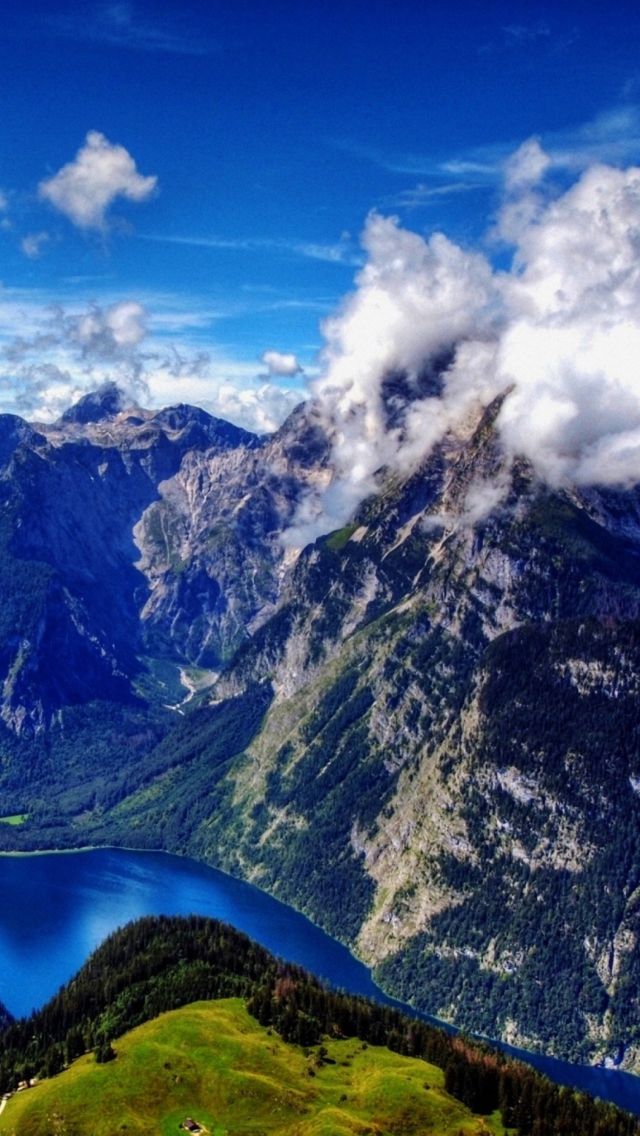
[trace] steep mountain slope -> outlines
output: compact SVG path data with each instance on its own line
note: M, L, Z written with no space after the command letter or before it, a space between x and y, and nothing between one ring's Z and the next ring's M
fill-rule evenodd
M277 590L276 569L285 554L276 537L293 514L300 488L298 473L314 457L304 449L305 426L291 439L286 430L267 442L193 408L181 406L156 413L120 410L118 390L108 383L99 393L86 396L53 427L32 428L11 416L0 416L0 542L4 588L0 668L3 719L15 732L36 731L48 725L61 707L103 698L124 702L133 698L132 680L142 679L146 694L153 692L154 667L148 659L168 656L174 662L216 664L246 635L245 627L274 602Z
M279 539L309 487L327 483L328 442L312 410L300 410L269 440L229 434L211 420L191 448L179 448L200 411L108 413L97 422L64 424L35 438L17 421L4 424L14 450L2 482L14 518L6 543L13 579L29 581L3 619L45 622L37 645L24 629L7 655L2 770L7 812L30 812L25 825L0 831L4 848L110 841L181 850L244 876L302 908L372 964L384 986L423 1008L476 1030L580 1060L617 1059L636 1069L639 1005L640 786L640 492L548 487L538 482L526 461L506 459L493 425L500 401L444 439L417 472L393 479L380 472L380 491L361 506L351 525L308 546L296 560ZM98 470L108 459L124 501L100 525L105 551L61 537L101 509ZM84 648L104 669L79 693L72 684L93 673L69 635L49 648L46 599L58 587L50 608L86 630ZM28 506L32 483L44 494L50 469L61 479L49 496L51 520L35 544ZM194 687L211 682L177 712L163 708L171 666ZM61 472L68 462L85 493L79 521ZM68 665L53 690L41 676L61 656ZM30 740L24 728L54 720ZM98 730L90 698L103 701ZM102 590L102 559L111 578Z
M435 456L426 468L401 487L391 487L362 510L356 525L308 549L296 568L289 601L238 662L236 673L269 676L277 694L259 738L226 778L224 802L201 827L188 846L265 885L352 941L386 986L432 1011L486 1033L585 1059L618 1052L635 1038L637 1020L640 754L638 705L640 560L638 553L638 494L552 493L535 484L525 467L517 467L506 505L477 524L467 515L470 487L503 475L489 413L469 440Z

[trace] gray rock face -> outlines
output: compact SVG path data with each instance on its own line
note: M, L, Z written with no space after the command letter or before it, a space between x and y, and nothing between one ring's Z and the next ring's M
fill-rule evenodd
M160 498L145 511L134 531L141 555L139 565L152 591L141 612L144 640L150 653L168 654L201 666L216 667L230 658L246 637L272 614L278 601L287 558L280 536L292 519L303 492L327 458L327 441L301 409L271 438L225 450L215 447L187 452L177 475L160 485Z
M507 464L492 427L493 406L465 437L448 437L421 470L403 482L382 481L380 495L363 504L352 524L304 550L285 584L278 611L241 650L215 689L218 698L262 677L276 694L258 739L227 773L230 810L211 815L191 839L190 851L258 882L351 942L388 988L425 1009L479 1032L579 1060L611 1059L626 1046L626 1067L636 1068L635 1030L640 974L640 744L640 590L639 491L550 491L522 461Z
M7 593L4 612L8 633L1 652L2 717L15 731L44 728L62 705L103 698L120 700L134 697L132 684L144 668L143 656L158 656L208 667L218 667L277 602L284 550L277 538L292 516L304 482L309 453L297 430L265 440L183 404L157 413L122 409L122 394L114 384L108 384L67 411L54 426L34 429L14 416L0 416L0 498L4 519L2 546L5 578L16 574L20 596Z

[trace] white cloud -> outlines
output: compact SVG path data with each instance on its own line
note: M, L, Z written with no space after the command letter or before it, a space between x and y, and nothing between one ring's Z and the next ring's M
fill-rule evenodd
M43 246L50 240L49 233L42 231L37 233L29 234L22 239L21 244L21 248L23 252L29 259L37 259L41 254Z
M112 358L123 352L136 347L145 338L147 314L143 306L136 301L127 301L114 304L105 309L94 306L86 313L75 320L71 334L82 347L83 354L98 354L103 358Z
M299 393L283 390L272 383L265 383L255 389L238 387L228 382L219 384L214 396L209 399L205 408L211 413L234 422L260 434L273 432L301 400Z
M523 144L505 163L504 170L505 189L507 193L521 192L539 183L541 179L551 165L551 159L542 149L538 139L532 138Z
M116 198L121 197L137 202L148 199L156 189L158 179L154 176L145 177L139 174L134 160L124 147L110 143L101 132L92 131L87 134L86 143L78 152L75 161L67 164L51 178L40 183L39 194L80 228L105 230L106 212Z
M517 271L499 281L512 317L501 338L496 372L500 383L515 379L516 387L506 402L499 421L508 446L529 455L542 474L555 484L564 480L616 484L640 481L640 169L618 170L600 164L587 171L567 193L545 207L538 218L519 233L516 259Z
M179 358L166 356L152 361L146 374L148 392L147 406L161 407L178 402L199 406L214 416L230 421L248 430L261 434L274 431L302 399L301 394L255 378L255 364L234 361L222 355L211 353L195 357Z
M268 369L269 376L293 377L301 373L303 369L295 355L288 353L283 353L273 350L267 350L262 355L260 360Z
M108 381L116 381L130 402L154 409L181 402L199 406L215 416L228 419L260 434L275 430L303 396L300 390L287 390L257 374L257 361L239 361L214 348L206 351L196 344L207 312L183 310L179 296L150 293L144 301L119 299L106 306L92 304L70 310L40 303L34 294L0 289L0 412L17 413L36 421L52 422L78 398ZM194 342L188 339L190 331L196 331Z
M464 251L438 233L428 241L399 227L397 219L370 215L362 241L370 259L357 278L358 290L347 298L341 310L323 325L327 343L324 355L324 374L311 386L333 433L337 478L322 506L334 516L346 516L361 497L374 488L374 474L384 464L406 469L441 431L438 411L427 420L416 414L427 364L445 358L455 345L472 335L489 334L495 318L496 295L490 265L481 254ZM403 382L397 389L386 380L393 374L402 374Z
M289 538L303 542L344 523L363 496L375 491L380 467L404 473L414 469L449 430L464 430L498 393L505 397L497 423L507 453L526 455L540 476L555 486L564 483L622 485L640 482L640 171L598 164L587 170L568 191L552 197L550 185L537 185L551 167L537 141L529 141L507 164L507 199L497 227L514 246L512 269L497 273L480 254L464 250L437 233L428 240L401 228L396 220L372 215L363 234L368 263L356 279L357 289L325 325L324 372L311 387L333 441L334 480L329 488L306 503ZM471 521L504 496L504 486L476 486L466 508Z

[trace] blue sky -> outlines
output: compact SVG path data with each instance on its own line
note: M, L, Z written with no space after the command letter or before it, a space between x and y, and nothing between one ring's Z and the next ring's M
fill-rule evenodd
M566 188L595 160L621 167L640 161L640 20L632 3L516 3L410 0L202 3L28 3L4 4L0 66L0 246L2 258L0 305L0 407L34 417L54 417L68 400L110 374L137 391L142 403L194 401L258 428L269 428L298 399L306 377L321 371L322 321L340 306L365 258L359 239L370 210L399 217L402 226L426 237L439 229L463 247L481 249L497 264L509 253L486 240L501 204L505 162L525 141L536 136L552 161L552 179Z

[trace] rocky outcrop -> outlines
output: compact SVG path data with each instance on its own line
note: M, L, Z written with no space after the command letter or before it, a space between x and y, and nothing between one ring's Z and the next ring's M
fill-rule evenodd
M208 818L191 842L192 850L267 887L350 941L388 988L434 1013L481 1032L583 1060L608 1059L635 1037L636 975L639 965L636 902L640 873L638 708L640 561L637 528L638 492L552 491L537 482L524 462L506 465L492 430L493 407L466 437L449 437L423 468L405 482L383 484L379 495L363 505L351 525L303 551L287 583L278 611L245 646L218 687L218 694L257 677L268 678L276 694L262 732L228 774L228 811Z

